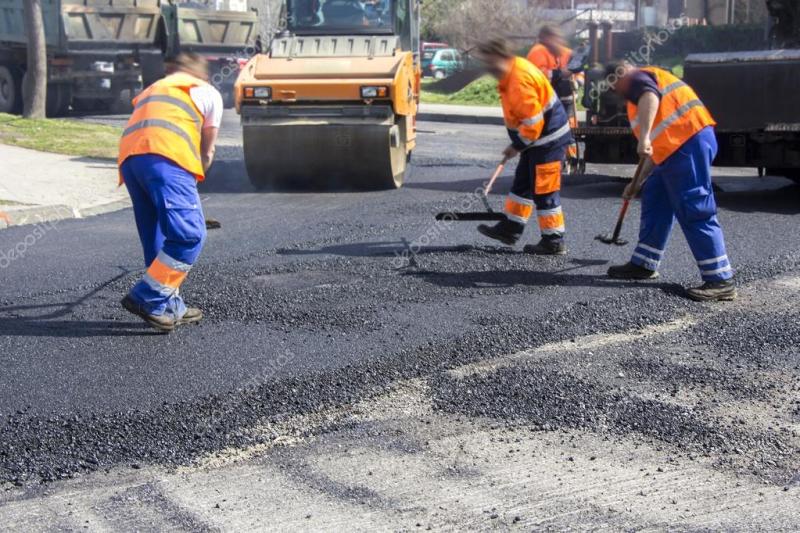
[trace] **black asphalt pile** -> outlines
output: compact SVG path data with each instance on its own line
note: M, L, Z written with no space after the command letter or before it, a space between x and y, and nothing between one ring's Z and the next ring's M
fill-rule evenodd
M717 347L720 355L728 359L757 368L771 368L777 365L792 368L796 373L800 368L800 350L796 341L800 336L800 317L792 313L777 313L767 311L763 313L737 312L726 313L723 323L700 324L691 329L690 336L698 345L708 345Z
M252 430L258 423L350 404L381 393L400 378L434 378L437 403L443 408L513 420L522 417L544 428L577 427L602 431L607 424L617 434L633 433L705 453L728 453L732 446L757 458L756 472L763 474L760 461L772 461L779 471L786 467L781 438L771 433L754 433L711 425L688 409L662 402L640 400L611 388L547 369L511 369L463 383L435 378L438 372L464 364L590 334L613 333L667 322L699 307L676 295L677 287L666 284L659 290L630 288L610 298L586 301L584 292L576 303L563 303L558 311L527 316L518 300L505 311L476 308L471 317L480 328L382 353L375 361L268 383L191 402L167 403L157 409L64 416L38 416L23 411L1 417L0 442L11 444L0 449L0 480L18 483L34 480L47 481L114 466L150 464L180 465L225 448L261 443L270 438ZM256 267L257 257L221 268L201 267L193 275L192 297L210 310L210 322L270 320L287 328L306 328L317 333L327 328L364 328L366 319L379 328L400 303L425 303L472 295L478 303L488 296L525 297L533 290L555 292L554 283L591 287L601 280L568 271L582 265L561 259L542 261L500 249L462 248L451 250L427 250L422 253L423 268L395 269L376 257L343 258L270 268ZM102 287L103 298L111 302L136 276L130 273ZM318 284L314 274L324 269L335 282ZM91 309L76 308L72 320L91 316ZM443 315L441 328L448 328Z
M737 427L700 417L698 409L674 403L666 376L677 371L680 383L701 387L711 383L730 397L739 394L758 399L772 391L762 382L737 388L731 380L751 374L752 366L723 378L727 366L693 364L671 368L640 364L641 373L657 370L649 385L665 395L664 401L643 400L605 380L576 376L556 367L547 374L512 368L494 374L498 382L476 380L472 397L460 383L437 374L461 365L590 334L614 333L663 323L707 308L684 300L676 283L629 284L604 279L606 249L582 248L582 255L559 259L538 258L500 248L460 245L466 234L446 234L417 249L433 221L398 217L456 201L477 182L474 171L453 195L450 183L417 181L412 188L389 195L335 198L341 204L324 211L328 198L311 197L306 204L288 195L277 200L235 194L225 212L206 211L224 225L209 238L215 245L193 271L181 292L208 314L203 324L168 336L155 334L119 308L118 301L140 273L126 271L100 284L84 281L102 278L95 270L76 274L60 254L72 251L43 241L37 250L50 250L57 261L42 256L19 269L0 312L0 347L14 371L6 384L30 383L44 403L0 413L0 480L18 483L58 479L97 469L144 464L182 465L219 450L264 442L272 438L256 430L261 423L283 421L289 416L345 406L383 393L401 378L430 379L441 407L508 420L532 420L543 428L577 427L619 435L634 435L694 450L727 453L725 438L733 439L744 453L786 468L783 434ZM74 247L77 265L90 255L104 276L111 265L139 261L138 250L119 252L119 235L136 247L129 213L97 221L97 226L113 226L100 245L89 230L93 221L67 223L58 239ZM130 406L108 408L98 393L72 396L65 388L59 414L49 414L50 395L38 391L44 378L56 387L73 372L81 376L69 383L129 386L122 379L161 378L159 365L169 366L168 378L140 391L125 389ZM714 328L725 327L739 335L760 333L733 322L747 319L734 316L722 325L697 328L698 345L722 342L728 353L770 360L768 353L791 339L751 341L716 336ZM226 379L244 359L266 363L285 343L305 349L286 377ZM760 279L798 268L798 256L762 258L742 268L742 280ZM577 226L596 234L600 200L571 215ZM296 225L296 234L262 237L250 218L264 215L264 225ZM30 279L43 280L47 277L72 276L49 291L32 294ZM414 196L425 197L434 186L447 193L420 207ZM675 269L666 278L679 281L697 277L693 264L690 271ZM336 360L328 366L302 366L315 358ZM611 377L619 371L619 354L613 354ZM274 209L287 220L266 217ZM524 413L530 407L537 409L534 419ZM52 364L47 376L36 371ZM299 427L298 433L321 430ZM765 324L766 333L781 334ZM553 380L550 387L536 375Z
M513 422L524 421L539 430L582 429L631 437L640 436L670 444L675 455L701 454L734 467L744 460L745 468L759 475L783 484L800 466L799 451L784 434L767 430L759 431L736 428L732 423L699 410L669 402L642 398L625 389L615 388L598 381L592 382L575 377L571 373L554 369L551 362L503 368L487 374L479 374L460 379L443 377L433 386L435 407L446 412L496 418Z
M245 446L267 441L271 438L252 430L262 421L280 421L289 415L309 413L338 406L348 405L384 392L399 379L430 376L436 372L488 357L496 357L530 347L593 333L611 332L660 323L675 318L686 306L685 300L659 292L636 294L627 291L618 298L574 305L563 311L547 314L536 324L519 317L486 316L482 330L465 333L451 341L431 342L385 355L376 363L345 367L335 371L278 381L193 402L168 403L157 409L147 411L133 410L103 414L44 417L23 412L2 415L0 442L11 444L0 449L0 480L20 484L32 481L49 481L71 477L79 473L118 466L150 464L173 465L189 464L198 457L233 446Z
M656 384L674 396L683 388L700 389L706 388L714 393L726 393L730 397L764 400L777 387L773 382L755 383L751 374L733 365L713 365L716 357L709 357L707 347L693 349L692 362L679 362L669 359L669 355L650 347L639 346L637 342L632 348L639 353L646 353L647 356L636 355L621 362L621 370L626 377L640 383Z

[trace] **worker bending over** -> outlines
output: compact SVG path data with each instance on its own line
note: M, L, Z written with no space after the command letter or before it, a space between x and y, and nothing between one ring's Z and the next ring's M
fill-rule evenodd
M566 46L566 41L560 29L556 26L545 25L539 30L538 41L530 50L527 57L528 61L541 70L550 82L565 109L572 128L578 127L575 105L575 91L576 77L568 68L573 54L571 49ZM568 151L570 157L577 157L577 148L574 143L569 146Z
M118 162L120 173L132 200L135 219L144 254L146 273L122 300L123 307L160 331L170 331L179 325L196 322L202 318L202 312L195 308L187 308L179 292L180 287L199 255L206 237L206 228L197 187L213 161L214 147L222 117L223 105L221 94L208 83L208 66L204 58L195 54L181 54L175 61L175 72L149 86L133 100L134 109L121 138Z
M542 255L562 255L567 252L564 240L565 226L560 197L562 166L567 146L573 141L566 113L552 87L541 71L525 59L516 57L506 41L498 39L481 44L478 49L488 72L499 80L498 86L506 124L512 143L503 153L509 159L521 154L512 188L505 205L506 219L493 226L482 225L477 228L482 234L511 246L517 242L536 207L542 238L538 244L524 247L526 252Z
M692 88L669 72L655 67L636 68L625 62L609 65L606 78L613 89L628 100L628 114L633 132L638 140L639 157L647 157L653 169L642 188L641 224L639 242L629 263L609 268L609 276L622 279L655 279L676 217L681 226L705 282L701 287L688 289L687 293L690 298L701 301L734 300L737 294L732 280L734 273L727 254L711 181L711 165L717 153L717 144L714 132L715 121ZM626 188L624 196L631 199L638 193L633 183Z

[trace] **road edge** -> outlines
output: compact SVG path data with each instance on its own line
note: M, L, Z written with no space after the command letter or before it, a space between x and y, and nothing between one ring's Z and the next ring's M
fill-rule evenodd
M92 205L82 208L73 207L65 205L50 205L15 208L0 212L0 230L7 229L12 227L74 219L80 219L110 213L130 207L132 203L128 197L109 202Z

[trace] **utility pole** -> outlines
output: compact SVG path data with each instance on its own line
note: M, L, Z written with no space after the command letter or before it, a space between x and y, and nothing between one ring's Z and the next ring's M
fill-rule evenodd
M45 35L41 0L25 0L24 5L24 19L27 38L27 69L23 86L23 116L27 118L44 118L46 109L47 65L46 39Z

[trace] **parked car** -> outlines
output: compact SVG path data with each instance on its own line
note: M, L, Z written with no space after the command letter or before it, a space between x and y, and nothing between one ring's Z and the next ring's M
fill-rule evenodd
M464 68L464 61L462 56L458 50L451 48L437 50L432 60L429 68L432 76L438 80L446 78Z
M421 48L421 63L422 71L424 76L431 76L432 74L430 67L432 61L435 55L438 50L450 48L450 45L444 43L432 42L423 42Z

